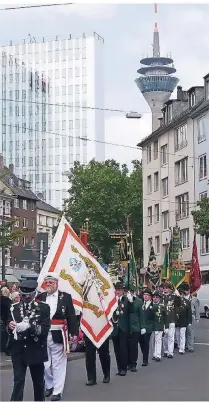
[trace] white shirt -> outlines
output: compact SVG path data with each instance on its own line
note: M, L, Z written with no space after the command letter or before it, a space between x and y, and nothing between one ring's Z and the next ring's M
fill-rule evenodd
M47 294L46 301L46 302L50 307L50 319L52 319L55 313L56 313L58 300L58 289L57 291L51 294Z

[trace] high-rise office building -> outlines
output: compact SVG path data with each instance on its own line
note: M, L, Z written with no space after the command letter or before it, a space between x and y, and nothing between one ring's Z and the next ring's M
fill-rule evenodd
M95 33L90 35L83 34L80 38L72 38L70 34L64 38L58 37L37 39L31 37L19 44L11 44L3 48L5 53L18 59L20 63L24 62L27 70L34 71L34 79L33 84L36 88L36 74L40 77L46 77L45 105L40 100L39 111L44 109L45 113L44 131L42 118L40 114L36 117L33 102L33 131L35 129L37 145L32 143L33 154L23 170L18 171L14 156L12 160L16 174L21 174L31 181L33 190L43 195L43 200L58 208L62 207L63 201L68 195L69 184L67 174L75 161L86 163L94 158L99 161L105 160L104 139L104 114L103 110L104 106L103 75L103 55L104 39ZM26 125L26 143L26 149L29 149L29 131ZM18 150L14 149L14 153L18 156ZM11 88L15 91L15 82ZM7 80L9 80L9 74L7 70Z

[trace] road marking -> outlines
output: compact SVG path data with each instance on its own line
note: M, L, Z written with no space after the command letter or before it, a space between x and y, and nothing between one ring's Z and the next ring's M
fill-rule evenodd
M196 345L204 345L209 346L209 343L193 343Z

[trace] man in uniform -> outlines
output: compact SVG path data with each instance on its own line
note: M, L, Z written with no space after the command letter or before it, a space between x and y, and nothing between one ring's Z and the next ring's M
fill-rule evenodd
M185 283L182 284L185 294L185 298L191 302L192 316L192 325L187 326L186 331L186 350L190 351L188 352L193 352L194 350L194 331L195 323L198 323L200 319L199 305L199 301L197 297L198 296L192 295L190 293L190 288L189 284L185 282Z
M144 367L148 366L149 349L150 345L150 340L154 327L154 315L152 301L152 292L149 288L145 288L143 292L143 300L144 300L142 308L144 313L145 325L146 333L142 334L140 334L139 339L139 341L143 357L143 361L142 366Z
M119 371L118 374L121 376L126 376L129 364L131 372L137 372L138 348L138 344L139 334L142 333L142 334L146 332L145 328L144 315L142 309L142 301L137 297L133 295L135 289L129 290L124 287L124 294L120 300L119 305L118 314L118 321L116 331L113 335L113 343L116 344L117 342L117 353L119 357L118 361L119 361L118 367ZM114 337L117 333L117 338Z
M186 333L186 329L192 325L192 316L191 303L189 300L185 299L185 292L184 287L179 287L179 289L180 297L177 297L175 302L176 324L176 334L179 352L179 354L183 354L185 353Z
M156 362L160 362L161 360L162 348L162 344L163 334L166 323L166 316L164 303L161 302L161 293L158 291L154 291L153 294L153 304L154 320L153 341L153 358Z
M11 397L11 401L22 401L23 398L25 379L27 367L29 367L33 383L34 393L34 401L45 401L44 376L44 362L46 362L48 358L47 353L47 337L50 326L50 308L45 304L35 300L35 298L37 283L35 280L25 280L20 283L19 290L20 288L21 302L11 305L9 320L9 329L10 335L9 344L9 348L12 360L14 377L14 384Z
M45 364L45 383L46 387L45 396L48 397L52 395L51 400L53 401L57 401L61 400L62 393L64 388L67 365L67 353L69 350L69 338L70 334L74 336L78 335L78 325L72 300L71 295L67 293L58 291L58 287L59 277L56 273L48 272L44 279L44 283L46 292L38 295L39 300L46 302L50 307L50 315L51 325L47 340L48 360Z
M176 318L175 311L175 301L177 296L174 293L174 291L172 283L167 282L164 284L164 288L163 301L165 303L166 315L166 327L163 340L164 353L164 357L173 358L174 352L175 329L175 322Z
M92 342L87 336L84 337L85 341L85 349L86 355L85 353L86 362L87 380L86 385L88 386L92 386L97 384L96 375L96 354L97 350L101 364L104 377L103 379L103 383L109 383L110 381L110 362L109 343L109 339L108 337L98 350L95 345Z

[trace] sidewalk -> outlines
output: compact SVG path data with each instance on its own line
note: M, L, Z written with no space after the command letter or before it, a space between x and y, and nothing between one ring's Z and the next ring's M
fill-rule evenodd
M4 353L0 353L0 371L3 370L7 370L12 368L12 364L10 356L6 356ZM71 352L68 356L68 361L72 361L84 358L85 357L85 353L73 352Z

